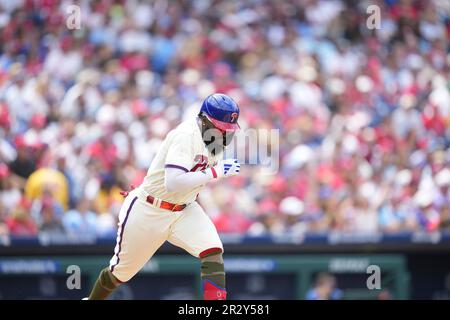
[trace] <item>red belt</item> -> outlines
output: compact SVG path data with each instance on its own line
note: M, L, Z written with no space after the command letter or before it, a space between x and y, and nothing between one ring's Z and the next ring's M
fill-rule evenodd
M178 205L180 204L173 204L165 201L161 201L160 208L175 212L180 211L181 211L186 208L186 204ZM155 198L149 195L146 199L147 202L153 205L155 201Z

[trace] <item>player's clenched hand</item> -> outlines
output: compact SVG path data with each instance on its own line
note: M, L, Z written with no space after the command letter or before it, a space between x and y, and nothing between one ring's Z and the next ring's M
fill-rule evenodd
M216 178L226 177L233 176L239 174L240 168L240 164L238 160L236 159L224 159L226 160L221 160L212 168L211 168L213 172L213 176Z

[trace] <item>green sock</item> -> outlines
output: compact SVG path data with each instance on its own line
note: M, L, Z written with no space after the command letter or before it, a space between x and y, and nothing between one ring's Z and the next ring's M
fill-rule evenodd
M202 281L204 280L208 280L221 287L225 289L225 273L223 260L222 253L208 256L201 259L201 277Z
M89 300L104 300L121 284L114 276L109 270L110 269L106 268L101 271L99 276L94 285L89 297Z

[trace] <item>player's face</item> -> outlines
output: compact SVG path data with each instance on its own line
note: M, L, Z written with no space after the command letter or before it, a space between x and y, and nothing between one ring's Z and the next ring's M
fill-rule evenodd
M231 130L221 130L214 126L214 124L210 121L209 121L207 117L202 117L202 131L203 139L207 147L212 154L217 154L224 151L222 150L230 144L234 136L235 131Z

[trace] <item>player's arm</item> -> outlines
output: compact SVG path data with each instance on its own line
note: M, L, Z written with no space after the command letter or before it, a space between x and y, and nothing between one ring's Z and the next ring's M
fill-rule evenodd
M176 166L166 165L165 172L165 187L168 192L181 192L189 190L205 184L215 179L236 175L240 172L240 165L238 159L227 159L225 160L220 160L216 166L201 171L193 172L187 172L187 170L180 166Z

